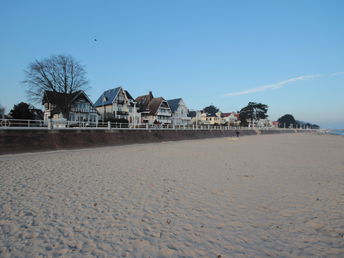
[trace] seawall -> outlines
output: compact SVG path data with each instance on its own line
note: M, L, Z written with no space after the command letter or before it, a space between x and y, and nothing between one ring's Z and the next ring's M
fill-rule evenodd
M158 142L208 138L217 137L231 137L235 136L235 130L114 130L97 130L78 129L74 130L0 130L0 154L8 154L52 150L71 149L110 146L130 144ZM263 134L292 133L298 132L300 130L278 130L271 129L267 130L240 130L240 136Z

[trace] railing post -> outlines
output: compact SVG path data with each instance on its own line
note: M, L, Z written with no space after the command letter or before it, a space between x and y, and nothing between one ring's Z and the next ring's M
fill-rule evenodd
M30 128L30 120L28 120L28 128Z
M108 123L108 129L111 129L111 124L109 120Z

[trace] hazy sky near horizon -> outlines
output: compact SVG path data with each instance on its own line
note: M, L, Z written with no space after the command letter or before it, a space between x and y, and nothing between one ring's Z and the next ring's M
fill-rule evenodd
M113 1L48 1L0 0L0 86L1 90L0 105L5 106L7 112L20 101L28 102L23 85L24 71L30 62L57 54L71 55L85 66L90 84L87 92L94 103L104 90L123 85L134 97L145 94L151 90L155 96L170 99L182 97L190 109L195 110L213 104L224 112L237 111L252 101L269 105L269 118L275 120L285 114L293 114L296 119L319 124L323 127L344 128L344 1L297 0L281 1L250 0L236 1L171 0Z

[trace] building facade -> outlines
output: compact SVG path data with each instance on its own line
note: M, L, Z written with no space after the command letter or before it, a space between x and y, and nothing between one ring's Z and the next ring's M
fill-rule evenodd
M239 114L238 114L234 112L229 112L231 113L222 113L221 116L222 120L222 124L225 124L231 126L239 126L240 124L240 119Z
M178 98L176 99L172 99L167 101L170 107L172 114L171 119L173 124L176 125L186 125L190 124L191 119L188 115L188 109L185 104L185 103L182 98Z
M95 107L84 91L78 91L72 94L68 94L50 91L45 91L43 96L42 103L44 107L44 120L46 121L50 119L53 120L64 120L68 121L72 123L97 123L99 119L99 115Z
M191 117L191 124L198 125L196 126L209 125L221 125L222 123L221 112L217 112L216 114L208 114L202 110L198 110L200 111L193 111L189 112L189 116Z
M151 91L146 95L140 96L135 99L135 103L136 102L138 107L138 111L141 115L141 122L143 123L154 124L169 124L173 123L171 118L172 114L170 107L168 103L165 99L161 97L155 99Z
M128 91L124 90L121 86L113 89L111 89L103 92L102 94L95 103L95 106L101 117L102 121L112 121L127 122L131 124L135 124L135 125L140 123L140 114L136 105L136 103Z

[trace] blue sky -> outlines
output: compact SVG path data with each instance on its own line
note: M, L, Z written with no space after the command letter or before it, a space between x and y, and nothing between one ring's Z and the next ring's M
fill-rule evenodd
M269 105L269 116L272 121L285 114L293 114L296 119L318 123L323 127L344 128L344 1L317 1L313 0L281 1L204 1L200 0L118 1L33 1L0 0L0 86L1 90L0 104L6 107L7 112L18 102L28 100L21 82L24 78L24 70L31 61L48 57L53 54L71 55L85 66L91 89L86 92L94 102L103 91L121 85L135 97L144 94L151 90L155 96L161 96L167 99L182 97L190 109L200 109L212 103L224 112L237 111L252 101Z

